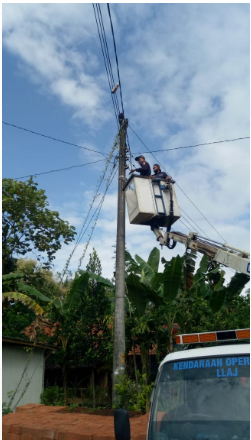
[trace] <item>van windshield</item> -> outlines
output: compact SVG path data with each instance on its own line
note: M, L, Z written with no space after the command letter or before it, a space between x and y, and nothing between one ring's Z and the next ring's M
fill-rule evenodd
M245 440L250 439L249 423L250 411L250 357L246 355L230 356L198 358L165 363L162 368L154 397L149 427L148 440L238 440Z

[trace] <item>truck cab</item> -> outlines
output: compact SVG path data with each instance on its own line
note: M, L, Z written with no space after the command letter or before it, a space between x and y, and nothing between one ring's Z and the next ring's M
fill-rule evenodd
M151 400L151 405L147 436L147 440L245 440L250 439L250 344L244 340L250 335L249 329L220 332L215 332L176 336L176 342L182 349L167 355L160 365ZM207 346L216 342L221 345ZM184 345L186 340L189 345Z

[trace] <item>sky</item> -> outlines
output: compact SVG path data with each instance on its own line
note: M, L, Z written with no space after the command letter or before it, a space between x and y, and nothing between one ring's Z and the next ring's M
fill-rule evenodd
M136 153L143 153L151 166L158 161L176 182L175 189L182 216L173 226L174 230L187 234L196 230L202 236L246 250L250 248L249 224L250 168L249 139L175 150L169 149L249 136L250 118L250 4L199 4L151 4L124 4L111 3L110 7L116 43L124 111L129 121L128 134L133 164ZM3 28L2 43L2 103L3 121L83 147L78 148L2 124L3 159L3 178L17 178L92 162L97 163L37 176L38 187L46 191L50 209L58 211L61 218L76 227L77 234L89 222L105 191L106 181L102 183L89 218L85 224L87 214L106 164L103 155L89 150L107 154L111 151L118 130L92 5L87 3L63 4L5 3L2 7ZM92 221L72 256L69 269L74 273L84 252L81 268L85 269L90 253L95 247L101 261L103 276L111 279L114 271L114 246L116 242L118 173L108 189L87 250ZM130 225L126 213L126 247L131 254L147 259L152 248L159 245L149 226ZM106 3L101 3L101 9L115 82L118 77L110 23ZM57 252L53 270L61 272L74 246L74 242ZM161 254L166 260L185 253L184 245L178 244L173 251L163 247ZM226 269L227 278L235 272ZM120 89L117 96L121 111Z

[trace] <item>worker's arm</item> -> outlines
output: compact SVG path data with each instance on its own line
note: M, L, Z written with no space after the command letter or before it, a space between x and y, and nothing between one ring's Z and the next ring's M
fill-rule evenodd
M129 174L130 174L136 171L136 172L140 172L142 169L146 169L148 168L141 167L140 168L134 169L131 170Z

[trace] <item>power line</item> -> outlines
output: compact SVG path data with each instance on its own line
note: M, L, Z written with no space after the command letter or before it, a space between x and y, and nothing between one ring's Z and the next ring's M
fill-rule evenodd
M190 231L190 227L189 229L188 227L179 217L178 221L180 221L188 230L189 231Z
M104 156L109 156L109 154L105 153L92 149L86 147L80 146L76 144L72 143L56 138L50 136L37 132L27 129L23 127L17 126L13 124L2 121L2 124L9 126L37 135L62 143L69 145L74 146L80 149L83 149L100 154Z
M176 186L180 189L187 198L193 205L203 217L210 225L221 238L225 241L226 241L222 236L210 222L199 209L192 201L182 189L176 182ZM147 146L140 138L133 129L129 126L134 133L147 149L150 154L154 157L158 164L159 163L161 167L162 168L167 172L164 167L158 160L154 155L153 153Z
M55 172L61 172L59 171L69 170L73 168L79 167L83 167L87 165L94 164L98 162L104 161L107 159L101 159L96 161L90 162L83 164L71 166L66 168L62 168L39 173L27 175L26 176L18 177L14 178L14 180L16 180L26 178L32 176L38 176L43 174L47 174Z
M98 186L97 186L95 194L90 205L89 204L89 209L77 238L74 247L67 260L61 276L62 280L67 270L70 263L72 257L75 251L84 235L96 212L98 208L95 211L93 215L86 228L85 227L86 224L94 203L95 201L99 196L99 190L103 181L104 181L107 170L113 156L112 154L115 150L117 146L116 140L111 151L108 159L107 160L107 164L99 180ZM113 175L114 168L116 173L116 157L115 157L113 166L110 172L110 176L108 177L105 192L102 199L103 200L108 189L115 174Z
M206 235L207 238L210 239L208 235L201 229L189 215L180 207L180 210L184 212L182 213L186 213L185 214L194 224L198 229L200 229L201 232L205 235ZM188 222L187 218L186 220L194 229L194 225L193 227L190 222ZM184 219L184 216L183 217Z
M196 230L192 224L188 221L186 217L183 216L185 215L182 216L183 220L185 220L192 228L192 230L195 230L196 232ZM197 224L185 213L190 219L194 224L195 225L197 226L195 227L201 230ZM208 239L209 239L208 235L203 232L203 234L205 234ZM180 209L184 212L181 208Z
M250 139L250 137L239 137L241 138L229 139L223 140L205 143L198 144L189 146L178 147L166 149L152 150L151 149L151 153L157 152L168 151L176 150L180 149L193 148L200 146L212 145L215 144L227 142L232 142L240 140ZM134 133L138 138L143 145L147 148L147 147L130 125L129 126ZM147 151L142 153L143 152L134 152L131 154L141 154L146 153L150 150Z
M97 213L94 224L92 227L91 232L89 236L89 239L86 246L83 254L80 258L79 262L78 269L80 269L82 262L85 256L86 251L90 241L96 225L98 219L102 208L103 203L105 199L106 194L117 172L117 169L115 169L114 173L110 175L109 181L102 198L91 219L87 227L88 227L91 221L94 217L95 213L97 212Z
M102 13L100 8L99 5L96 5L96 11L95 9L95 5L93 2L93 7L95 19L96 23L102 51L105 67L107 74L108 84L111 92L115 84L112 69L109 53L108 45L107 44L104 26L103 24ZM117 123L119 129L118 116L119 112L119 108L117 96L111 93L111 96L113 104L115 116Z
M110 175L107 180L108 183L107 183L103 196L93 214L86 227L85 226L87 222L89 215L93 205L93 202L91 205L84 222L79 233L73 249L66 263L61 275L61 280L62 280L69 266L71 259L77 248L80 243L81 240L85 234L95 215L97 212L97 216L93 228L92 226L92 231L86 246L85 251L86 252L89 243L94 229L104 201L107 192L110 186L117 171L117 169L113 170L112 168ZM82 256L80 260L81 260L80 265L84 256Z
M107 3L107 7L110 20L111 28L113 39L115 55L116 58L117 70L119 82L119 86L120 92L121 101L122 111L124 115L123 99L122 96L122 87L120 77L118 61L116 46L115 38L112 21L110 10L109 3Z

